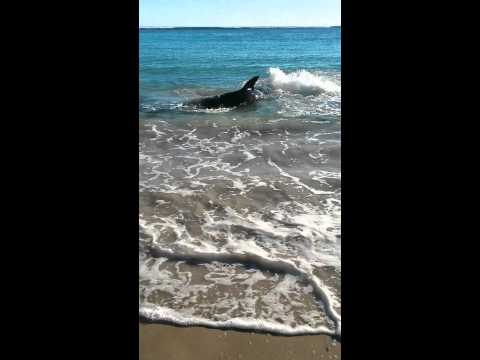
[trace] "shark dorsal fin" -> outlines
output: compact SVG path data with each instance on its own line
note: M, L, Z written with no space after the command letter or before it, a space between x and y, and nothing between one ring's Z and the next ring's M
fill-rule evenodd
M259 76L255 76L246 82L246 83L242 88L242 90L252 89L253 90L256 82L259 78Z

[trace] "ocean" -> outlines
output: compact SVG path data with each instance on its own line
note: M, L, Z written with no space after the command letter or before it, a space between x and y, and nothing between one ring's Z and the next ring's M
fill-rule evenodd
M341 67L340 27L326 28L197 28L141 29L139 33L140 46L139 169L139 300L140 316L145 319L182 325L197 325L226 329L230 328L289 335L312 334L341 334ZM255 87L257 103L234 108L202 109L186 105L190 100L236 90L255 75L261 76Z

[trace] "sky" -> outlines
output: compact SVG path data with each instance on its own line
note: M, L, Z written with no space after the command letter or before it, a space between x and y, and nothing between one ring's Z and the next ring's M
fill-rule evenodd
M341 0L139 0L140 10L139 22L141 27L201 26L220 27L251 26L330 26L341 25Z

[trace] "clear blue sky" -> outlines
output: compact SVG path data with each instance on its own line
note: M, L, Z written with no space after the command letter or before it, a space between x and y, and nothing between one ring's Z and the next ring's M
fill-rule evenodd
M140 17L139 22L141 27L156 26L160 27L177 26L307 26L327 26L340 25L341 13L341 0L139 0L140 8Z

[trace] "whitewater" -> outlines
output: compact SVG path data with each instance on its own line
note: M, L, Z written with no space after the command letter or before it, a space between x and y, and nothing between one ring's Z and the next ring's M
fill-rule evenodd
M172 29L168 34L148 33L141 35L139 167L139 312L142 319L180 325L256 331L287 335L326 334L341 336L341 78L339 67L338 30L229 29L219 35L213 30L193 35L201 38L204 43L192 43L183 32L176 34ZM261 77L256 87L258 101L254 106L211 110L189 108L183 104L193 98L213 95L238 88L250 77L257 74ZM305 46L318 42L318 37L325 37L323 58L312 67L289 67L291 54L274 48L273 34L302 42ZM247 56L240 54L238 42L251 37L253 45ZM206 49L208 44L216 44L217 52L209 52L211 59L198 57L198 48ZM175 37L178 45L161 45L170 37ZM310 46L304 58L309 59L317 48ZM227 59L238 59L236 67L228 67ZM172 61L161 57L178 59L172 75ZM226 36L241 31L244 38ZM268 58L273 66L261 66Z

